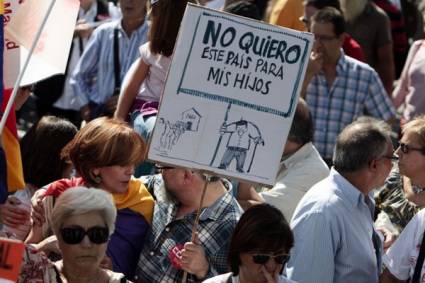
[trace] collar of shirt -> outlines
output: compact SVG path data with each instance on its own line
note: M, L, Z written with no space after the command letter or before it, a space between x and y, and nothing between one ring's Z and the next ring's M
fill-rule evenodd
M145 33L145 30L148 29L147 18L147 16L145 16L145 18L141 26L140 25L137 29L133 31L130 37L128 37L127 33L125 31L122 26L122 18L118 19L116 22L115 27L118 28L119 32L126 37L129 38L133 37L137 35Z
M364 203L364 195L346 179L337 171L336 171L334 167L332 167L330 171L330 178L337 184L336 189L342 193L341 196L346 200L355 208Z
M91 22L95 19L97 12L98 7L97 2L98 1L94 1L87 12L83 12L85 11L80 7L78 18L80 20L84 20L87 22Z
M311 142L304 144L302 147L292 154L283 159L280 164L281 168L285 168L286 169L291 167L295 164L302 160L306 158L312 153L313 149L313 144Z

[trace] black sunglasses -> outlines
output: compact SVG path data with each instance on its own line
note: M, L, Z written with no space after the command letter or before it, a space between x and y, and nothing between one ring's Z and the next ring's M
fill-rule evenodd
M419 148L413 147L407 144L399 142L398 147L399 145L400 150L405 154L408 154L410 150L411 151L419 151L423 154L425 154L425 149L421 148Z
M253 254L252 257L254 263L263 265L267 263L271 257L272 258L273 258L276 264L280 264L284 265L289 259L290 258L289 254L269 255L271 254Z
M85 236L87 235L90 241L95 244L102 244L107 242L109 238L109 230L107 227L95 226L90 228L86 230L82 227L78 226L71 227L67 227L60 229L61 236L63 241L67 244L73 245L81 243Z

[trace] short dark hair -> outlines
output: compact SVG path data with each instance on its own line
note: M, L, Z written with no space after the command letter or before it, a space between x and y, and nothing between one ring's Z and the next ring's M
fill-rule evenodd
M261 17L258 9L256 5L250 1L248 0L241 0L239 1L233 2L230 4L225 6L223 10L224 11L230 13L248 18L257 20L261 20Z
M314 125L313 121L312 116L305 101L300 97L300 101L297 106L288 136L288 140L303 145L309 142L312 142L314 137Z
M65 168L69 165L70 161L65 158L61 158L61 151L73 138L77 132L77 127L67 120L52 116L44 116L35 124L34 124L22 138L20 142L20 147L22 158L22 163L25 182L39 188L64 177L63 175Z
M112 118L102 117L93 120L83 127L66 147L62 150L62 155L69 158L72 162L76 170L87 183L91 185L97 185L92 170L96 168L110 166L116 166L135 165L144 160L146 149L146 144L142 137L135 132L126 122Z
M343 129L337 138L333 156L333 163L336 170L341 173L355 172L368 166L371 161L380 158L385 155L390 139L388 129L378 122L374 122L373 120L363 120L353 122Z
M333 7L338 10L341 11L341 6L339 0L305 0L304 3L305 6L312 6L317 9L322 9L326 7Z
M293 235L288 223L280 210L268 204L263 203L247 209L240 219L236 226L231 239L228 256L228 264L234 276L239 275L239 266L241 265L240 254L242 253L254 251L267 252L275 252L283 249L287 252L289 252L293 245L294 241Z
M168 57L172 55L182 19L188 2L193 2L189 0L160 0L152 5L151 14L151 24L149 34L149 42L150 51L154 54L160 54Z
M330 23L333 25L335 34L336 36L340 36L342 34L346 31L346 24L345 19L341 11L338 10L333 7L326 7L324 8L319 10L312 16L311 20L312 24L314 22L323 24L326 23Z

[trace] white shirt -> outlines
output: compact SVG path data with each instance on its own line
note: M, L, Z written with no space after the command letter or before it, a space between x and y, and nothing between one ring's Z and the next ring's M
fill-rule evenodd
M398 238L383 257L383 262L393 276L400 280L406 280L413 275L423 236L425 228L425 209L423 209L416 215L415 215L402 232ZM425 282L425 270L423 265L420 277L421 278L420 282Z
M141 59L145 64L149 65L149 70L147 76L142 84L138 94L136 98L148 101L155 101L159 102L163 87L165 83L166 76L171 62L171 56L169 57L164 56L160 55L155 55L151 53L149 46L149 41L141 46L139 50L141 55Z
M311 142L304 145L297 151L281 162L275 186L271 189L260 193L265 202L277 207L284 215L287 220L290 221L297 205L306 192L315 184L325 178L329 175L329 169L327 165L320 156L318 152Z
M225 273L227 274L222 274L208 279L202 282L205 283L226 283L229 278L231 274L232 273ZM279 278L278 283L297 283L282 276L279 276ZM232 283L240 283L239 276L232 276Z

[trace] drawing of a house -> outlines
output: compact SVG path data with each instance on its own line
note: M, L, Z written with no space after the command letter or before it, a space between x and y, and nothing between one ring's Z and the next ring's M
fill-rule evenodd
M185 128L186 131L198 131L198 129L201 117L202 117L196 109L192 107L192 108L182 112L182 117L181 121L186 125Z

